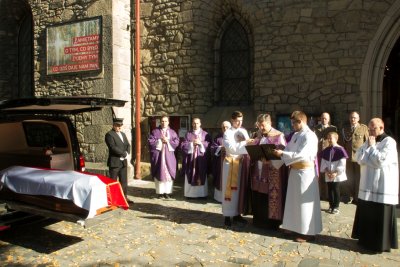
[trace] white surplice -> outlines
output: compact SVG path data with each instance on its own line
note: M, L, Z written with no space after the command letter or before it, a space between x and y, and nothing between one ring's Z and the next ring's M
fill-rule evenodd
M396 141L392 138L388 136L381 141L376 143L376 145L368 147L368 140L356 151L356 158L361 167L360 170L360 183L358 197L362 200L394 205L398 205L399 181L398 158Z
M318 183L318 176L314 164L318 148L318 139L314 132L311 131L308 126L304 126L302 130L294 134L285 149L281 158L287 166L299 162L309 162L313 165L304 169L297 169L291 168L289 176L285 207L283 219L282 228L305 235L316 235L322 231L322 225L319 190Z
M222 166L222 176L221 174L222 182L222 212L225 217L230 217L234 216L239 215L238 207L239 203L240 179L240 175L242 164L240 164L239 171L239 175L237 183L237 190L232 190L231 200L225 200L226 185L227 185L229 169L230 169L231 165L228 161L224 160ZM224 146L226 150L226 157L230 157L235 158L241 157L243 154L247 154L247 150L245 149L246 141L238 141L238 137L246 140L250 138L247 132L244 128L235 128L231 127L225 131L223 141Z
M328 182L342 182L347 180L346 169L346 163L347 159L346 158L342 158L333 162L332 159L333 156L331 152L329 160L327 160L323 158L321 159L320 172L325 172L325 181ZM332 180L330 180L326 172L323 170L327 169L330 171L337 172L337 173L336 177Z

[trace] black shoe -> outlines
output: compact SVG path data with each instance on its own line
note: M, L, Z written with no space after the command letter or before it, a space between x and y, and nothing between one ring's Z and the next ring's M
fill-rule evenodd
M157 194L157 198L160 199L164 199L165 198L163 194Z
M246 224L248 223L247 220L246 220L240 215L235 216L233 218L233 222L241 224Z
M168 194L164 194L164 198L168 200L172 199L170 195Z
M225 217L224 224L226 227L231 227L232 224L231 221L230 217Z

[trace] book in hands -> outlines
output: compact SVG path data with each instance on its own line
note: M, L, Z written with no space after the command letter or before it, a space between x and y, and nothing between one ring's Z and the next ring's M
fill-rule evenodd
M280 158L274 155L273 151L274 149L278 149L283 150L285 147L282 145L268 144L263 144L259 145L249 145L245 146L246 149L251 159L252 160L256 161L265 159L266 160L275 160L280 159Z

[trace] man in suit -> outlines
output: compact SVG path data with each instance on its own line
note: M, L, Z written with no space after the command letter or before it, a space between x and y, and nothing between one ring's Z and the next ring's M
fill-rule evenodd
M109 150L109 154L107 162L107 166L109 167L109 175L112 179L120 181L124 195L128 202L129 203L133 203L133 201L128 199L127 191L128 187L127 172L127 164L128 166L127 158L129 154L130 149L130 145L128 140L125 134L121 131L123 124L123 119L119 118L113 118L113 129L106 133L105 137L105 141L107 146Z

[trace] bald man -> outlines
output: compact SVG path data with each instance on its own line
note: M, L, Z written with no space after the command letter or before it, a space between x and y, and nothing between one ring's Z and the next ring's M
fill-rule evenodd
M358 243L363 247L374 252L389 252L391 248L398 249L396 205L398 204L399 190L399 175L397 146L396 141L385 133L383 121L379 118L372 118L368 125L369 137L356 152L356 159L361 168L361 175L357 207L353 226L352 237L358 239Z
M346 150L349 157L346 164L346 172L348 179L346 182L342 183L342 188L343 196L345 203L351 202L356 205L357 201L357 196L359 187L360 177L360 167L357 162L355 155L358 148L367 140L369 135L367 126L359 122L360 118L359 114L354 111L349 114L349 124L345 126L342 130L342 134L341 143Z

